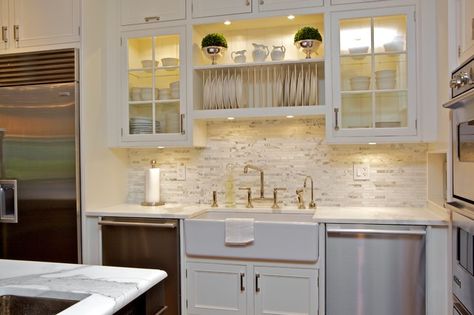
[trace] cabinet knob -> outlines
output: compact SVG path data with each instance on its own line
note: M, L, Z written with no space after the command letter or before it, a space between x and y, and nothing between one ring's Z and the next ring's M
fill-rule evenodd
M250 4L250 0L246 0L246 6L250 6L251 2Z
M462 83L460 75L454 75L451 81L450 82L450 86L452 89L456 89L461 87Z
M158 21L160 20L160 17L158 16L149 16L151 17L146 17L144 18L145 22Z

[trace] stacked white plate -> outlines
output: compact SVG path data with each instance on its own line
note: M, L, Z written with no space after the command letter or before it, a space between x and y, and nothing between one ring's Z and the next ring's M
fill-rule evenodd
M354 90L368 90L370 85L370 77L368 76L355 76L350 79L351 89Z
M132 117L134 118L130 118L129 125L130 123L130 133L133 134L152 134L153 132L153 128L152 119L147 117ZM157 134L158 133L160 132L160 125L159 121L155 121L155 126Z
M175 82L170 83L171 97L173 99L179 99L180 93L180 88L179 81L175 81Z
M396 81L395 77L396 73L395 70L381 70L375 72L376 80L376 88L380 90L389 89L394 89Z
M159 89L159 93L158 99L161 100L167 100L171 99L171 92L170 88L162 88L164 89Z
M166 125L166 129L167 133L177 133L179 132L180 116L178 113L166 113L165 117Z

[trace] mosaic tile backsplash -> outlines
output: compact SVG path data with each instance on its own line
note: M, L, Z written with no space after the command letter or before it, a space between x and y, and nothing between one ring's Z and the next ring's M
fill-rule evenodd
M227 188L234 186L235 200L238 206L245 205L246 193L237 187L251 187L254 198L259 195L260 181L259 173L250 169L247 175L242 171L247 163L263 168L265 175L265 197L271 198L275 187L288 189L278 193L283 206L296 206L296 190L303 187L305 176L311 176L314 181L314 194L317 205L326 206L401 206L424 207L426 198L426 152L427 144L336 145L329 145L324 141L325 123L322 119L254 121L208 122L208 145L204 148L174 149L129 149L129 188L128 203L138 203L144 200L144 170L150 167L150 160L157 160L161 170L161 199L166 202L210 204L212 191L217 190L219 206L225 206ZM357 182L353 178L353 163L361 163L370 165L370 179ZM186 165L185 180L179 180L177 164ZM309 203L310 191L309 186L305 193L305 203Z

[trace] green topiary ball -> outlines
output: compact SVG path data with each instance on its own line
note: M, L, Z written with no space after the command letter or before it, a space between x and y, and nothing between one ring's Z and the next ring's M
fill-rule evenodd
M201 46L202 48L212 46L216 46L223 47L227 48L227 42L225 38L222 34L216 33L212 33L207 35L202 39Z
M307 26L302 28L298 30L294 37L294 42L297 42L301 40L318 40L322 42L322 37L320 33L317 28Z

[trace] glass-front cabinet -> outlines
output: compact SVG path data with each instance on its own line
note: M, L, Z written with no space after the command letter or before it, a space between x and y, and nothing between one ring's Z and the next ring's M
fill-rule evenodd
M409 7L335 13L332 20L333 58L333 99L334 113L332 128L334 137L356 137L407 136L416 135L416 86L414 9Z
M122 142L142 142L146 144L182 140L186 139L185 126L185 116L186 110L185 103L186 91L184 45L184 32L184 28L161 28L152 32L148 31L136 31L123 33L122 41L123 53L123 62L122 85L123 99L122 118Z

